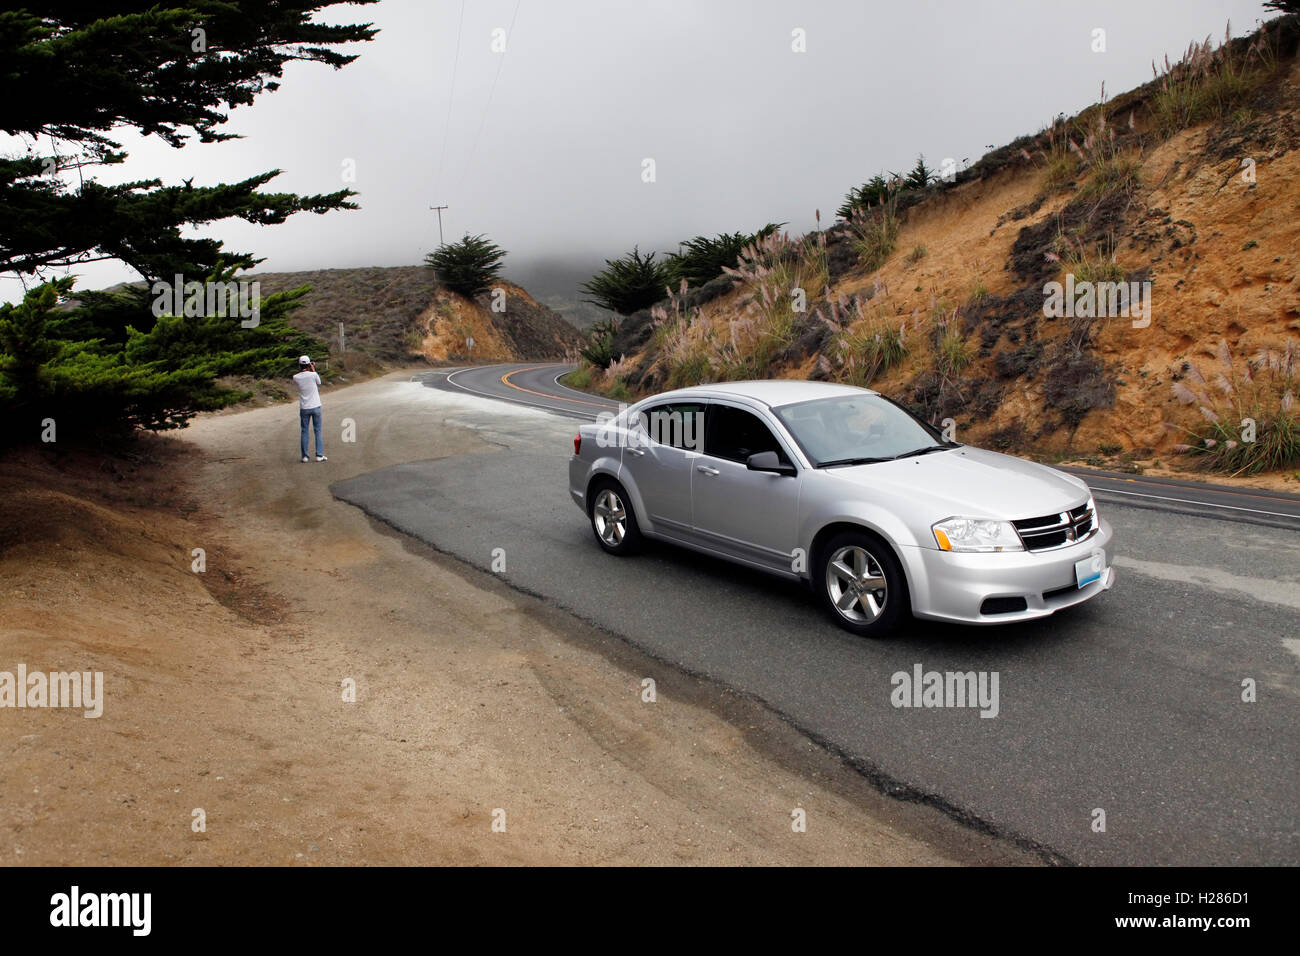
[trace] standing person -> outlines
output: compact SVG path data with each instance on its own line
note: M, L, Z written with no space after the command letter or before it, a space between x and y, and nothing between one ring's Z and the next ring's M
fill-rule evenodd
M309 461L309 421L314 428L316 451L316 462L328 461L324 454L322 430L322 406L319 390L321 379L308 355L302 355L298 361L301 370L291 377L299 392L301 436L301 461L305 463Z

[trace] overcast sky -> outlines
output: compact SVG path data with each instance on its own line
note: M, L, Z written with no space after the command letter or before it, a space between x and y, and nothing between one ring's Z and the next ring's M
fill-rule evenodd
M1095 0L1073 3L1036 0L852 2L825 0L599 0L386 0L374 6L340 8L326 13L335 22L374 22L381 32L372 43L353 45L361 59L338 72L317 64L290 64L280 90L234 112L226 128L244 140L172 150L156 140L123 134L129 162L99 173L105 183L152 177L208 185L282 168L268 189L312 193L354 188L362 209L293 217L286 225L262 228L228 220L209 230L232 247L265 256L264 271L418 263L439 241L434 204L448 204L442 219L446 238L483 232L508 250L507 272L548 257L611 259L632 248L671 250L680 239L786 221L796 233L812 229L817 208L826 224L848 189L882 170L905 170L921 152L934 167L947 157L966 162L1097 100L1104 80L1109 96L1151 79L1151 60L1180 54L1192 39L1250 32L1265 13L1259 0ZM137 276L115 263L79 267L82 287L100 287ZM504 54L491 49L496 29L506 32ZM12 300L22 288L7 278L0 293ZM654 159L655 182L642 181L645 159ZM1105 52L1092 52L1097 28L1105 31ZM804 32L806 52L793 51L796 29ZM346 161L355 162L355 181L344 181Z

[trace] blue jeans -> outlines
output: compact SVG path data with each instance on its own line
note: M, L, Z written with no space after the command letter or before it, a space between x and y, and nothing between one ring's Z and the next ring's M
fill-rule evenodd
M308 457L309 447L309 423L314 427L316 454L318 458L324 455L322 429L322 407L318 406L311 409L300 409L301 439L301 453L303 457Z

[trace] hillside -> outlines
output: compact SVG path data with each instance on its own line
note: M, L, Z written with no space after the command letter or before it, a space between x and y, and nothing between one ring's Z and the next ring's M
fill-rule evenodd
M1300 70L1296 62L1297 18L1289 15L1219 49L1198 44L1151 82L992 152L950 181L906 192L803 239L779 237L742 260L735 272L622 320L613 353L626 357L595 381L639 394L700 381L761 377L830 379L869 385L904 402L937 424L951 418L959 440L1055 458L1076 457L1134 468L1160 457L1186 459L1174 447L1216 433L1223 453L1240 417L1275 420L1287 408L1291 455L1296 453L1294 396L1300 324L1300 216ZM1123 282L1136 292L1127 315L1053 315L1051 282L1070 289L1084 282ZM806 310L797 312L790 294L796 286L807 292Z
M524 289L507 282L498 283L505 290L504 311L492 312L489 293L469 300L441 286L426 266L401 266L254 274L249 277L260 281L262 295L310 284L313 290L303 299L303 306L290 315L290 323L329 342L332 357L339 349L338 324L343 321L347 351L360 352L378 361L398 361L421 356L436 362L466 358L465 338L474 337L474 360L527 360L562 356L580 341L580 332L555 312L534 300Z

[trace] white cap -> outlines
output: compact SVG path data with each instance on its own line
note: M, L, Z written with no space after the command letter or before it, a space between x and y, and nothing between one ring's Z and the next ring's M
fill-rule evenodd
M311 360L309 356L305 355L301 355L298 361L300 365L307 365L311 364Z

